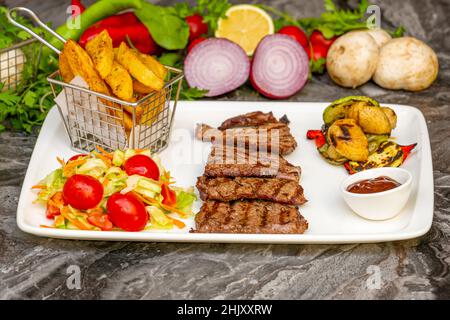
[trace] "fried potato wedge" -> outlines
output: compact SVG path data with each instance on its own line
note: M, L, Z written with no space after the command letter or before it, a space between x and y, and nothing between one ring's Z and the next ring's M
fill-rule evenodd
M164 81L157 76L151 69L144 64L135 52L131 49L123 42L122 42L117 51L116 59L133 77L146 86L151 88L156 91L160 91L164 85Z
M133 81L130 75L126 69L121 65L114 60L111 71L105 78L106 83L110 86L112 93L119 98L126 101L131 101L133 97Z
M146 95L155 91L151 88L146 86L138 81L134 79L133 82L133 89L135 93L142 94Z
M110 91L107 85L99 75L93 64L92 60L85 50L80 46L73 40L69 39L65 44L61 54L65 56L74 76L81 76L86 82L91 90L108 95L110 95Z
M62 51L59 57L59 68L60 74L64 82L70 82L74 77L74 75L72 71L68 61L66 55L64 51Z
M104 79L110 74L113 67L114 55L112 40L107 31L103 30L102 32L86 43L85 49L89 55L92 59L94 66L98 72L102 79Z
M141 125L151 126L149 125L151 125L158 120L158 117L160 113L164 110L166 103L166 90L164 89L155 94L148 104L144 107L143 114L141 121Z
M167 68L163 65L156 59L153 57L149 55L138 52L137 53L139 58L147 67L151 69L156 76L163 80L166 78L168 72Z

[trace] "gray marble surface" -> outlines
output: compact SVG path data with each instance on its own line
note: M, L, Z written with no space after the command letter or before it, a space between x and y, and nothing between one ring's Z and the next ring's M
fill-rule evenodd
M410 35L426 40L438 53L440 65L439 79L430 89L419 93L385 91L370 82L357 90L342 89L334 85L327 75L316 77L292 101L328 101L347 95L360 94L371 95L384 102L406 104L418 107L426 117L431 139L435 188L435 212L433 225L429 233L418 239L391 243L352 245L256 245L99 242L58 240L35 237L21 232L16 225L15 217L20 188L36 138L18 133L8 132L0 134L0 299L39 299L163 299L167 298L188 299L231 299L235 298L296 299L450 299L450 211L450 129L450 42L447 37L450 31L450 24L447 15L450 10L450 1L410 1L374 1L381 6L385 26L404 24ZM46 20L57 24L64 20L63 8L69 1L41 1L9 0L3 2L9 5L24 5L35 10ZM265 2L299 17L317 15L321 10L321 1L274 0ZM222 98L233 100L263 100L245 88ZM67 280L73 284L68 268L73 265L80 267L80 290L67 285Z

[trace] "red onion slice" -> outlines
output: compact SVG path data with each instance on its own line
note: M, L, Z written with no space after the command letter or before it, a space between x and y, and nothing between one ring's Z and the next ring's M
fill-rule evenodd
M190 87L196 87L202 89L208 90L206 96L211 97L220 95L231 91L237 88L246 82L249 76L250 70L250 62L245 52L240 46L233 42L225 39L217 38L210 38L196 45L189 53L186 58L184 64L184 70L186 79Z
M270 98L279 99L290 97L299 91L307 82L309 71L309 61L306 53L300 44L289 36L282 34L273 34L263 38L256 49L253 59L250 80L255 89L262 94Z

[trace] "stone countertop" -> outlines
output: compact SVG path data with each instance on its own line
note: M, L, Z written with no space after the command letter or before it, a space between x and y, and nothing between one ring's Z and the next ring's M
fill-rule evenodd
M432 87L420 93L385 91L371 82L356 90L342 89L333 84L327 75L314 77L301 93L289 100L294 101L329 101L347 95L363 94L372 96L384 102L413 105L425 114L431 139L435 188L435 212L432 228L425 236L413 240L389 243L338 245L261 245L100 242L47 239L26 234L18 229L15 218L20 189L37 135L30 136L11 132L0 133L0 299L97 299L101 298L122 299L237 299L241 298L256 299L446 299L450 298L450 228L449 224L450 192L450 42L446 39L450 29L450 24L445 13L450 11L450 1L373 1L382 8L384 26L403 24L410 34L424 40L438 52L441 73ZM45 21L53 20L55 25L63 21L64 6L61 1L39 1L9 0L2 3L27 6L39 13ZM299 17L319 14L322 10L320 1L297 1L275 0L265 2ZM234 100L264 100L244 88L221 99ZM78 267L81 273L80 289L70 276Z

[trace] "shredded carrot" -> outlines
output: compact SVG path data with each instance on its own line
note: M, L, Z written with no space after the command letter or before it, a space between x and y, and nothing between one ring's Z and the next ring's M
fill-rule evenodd
M34 189L47 189L47 186L43 185L35 185L30 188Z
M105 178L102 184L104 188L105 187L109 184L110 181L109 180Z
M57 157L56 156L57 161L62 165L60 166L65 166L65 162L64 159Z
M91 229L87 228L81 223L76 219L72 219L69 214L67 214L68 207L63 207L61 210L61 215L78 228L82 230L89 230Z
M179 228L182 229L186 226L184 222L181 221L176 219L169 216L167 216L173 223L175 225Z
M56 228L52 226L43 225L40 225L41 228Z
M111 159L97 152L93 151L92 150L92 154L93 154L104 162L107 166L111 166Z
M110 159L111 159L114 157L110 154L112 153L109 153L100 146L97 145L96 148L100 151L102 155Z

